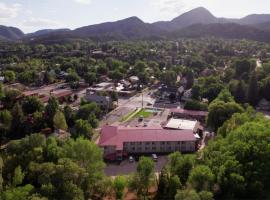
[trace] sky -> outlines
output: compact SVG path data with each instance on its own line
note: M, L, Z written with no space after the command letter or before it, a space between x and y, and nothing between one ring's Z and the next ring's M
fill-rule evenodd
M202 6L206 8L216 16L221 17L240 18L252 13L261 14L270 14L270 0L0 0L0 24L4 25L17 27L26 33L33 32L41 29L56 28L67 28L74 29L83 26L105 22L118 20L133 16L137 16L144 21L149 23L163 20L170 20L185 12L197 7Z

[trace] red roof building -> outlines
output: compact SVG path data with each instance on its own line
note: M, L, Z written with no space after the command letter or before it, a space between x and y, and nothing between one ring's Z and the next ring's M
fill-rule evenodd
M196 139L194 134L192 130L169 130L160 128L142 127L134 127L108 126L104 126L101 131L101 135L99 140L98 145L104 149L104 157L108 159L109 158L117 158L121 159L123 155L128 154L138 154L161 153L169 153L177 151L186 152L194 152L196 144Z

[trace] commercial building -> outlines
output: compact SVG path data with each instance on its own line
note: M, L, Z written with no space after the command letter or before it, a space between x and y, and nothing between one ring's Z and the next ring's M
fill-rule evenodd
M121 160L123 156L131 154L139 154L162 153L171 153L176 151L185 152L195 152L196 150L197 140L192 130L172 130L160 128L142 127L132 127L110 126L104 126L101 131L101 135L97 145L104 149L104 158L110 160Z
M107 96L103 96L98 94L94 92L93 93L91 89L87 89L86 92L85 100L89 102L94 102L98 105L106 109L110 109L113 108L113 103L111 97Z
M200 122L199 122L195 120L191 120L181 119L180 119L173 118L169 119L167 123L167 124L163 127L167 129L184 130L191 130L195 133L196 133L201 129Z

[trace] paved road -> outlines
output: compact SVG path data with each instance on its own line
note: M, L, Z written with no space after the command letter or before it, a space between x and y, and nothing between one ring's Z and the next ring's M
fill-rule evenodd
M107 115L104 118L100 123L100 127L101 127L106 124L112 124L117 122L121 120L122 118L123 117L137 108L142 106L142 99L143 101L143 105L146 106L148 102L149 103L153 104L154 103L154 99L149 95L154 91L149 91L145 90L143 93L143 97L142 98L142 93L140 93L132 97L128 98L119 98L118 105L118 107Z
M107 164L105 168L105 173L107 176L111 176L126 175L130 174L134 172L136 172L136 170L138 162L135 162L131 163L127 160L123 160L120 165L116 164ZM157 162L155 162L155 172L157 173L161 172L162 168L166 165L168 161L168 157L166 156L159 156Z

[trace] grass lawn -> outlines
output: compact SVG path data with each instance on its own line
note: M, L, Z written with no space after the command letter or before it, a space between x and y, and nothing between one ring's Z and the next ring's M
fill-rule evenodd
M137 117L143 116L143 118L147 118L151 116L153 113L151 112L149 112L144 109L143 109L135 115L135 119Z
M136 109L126 115L122 118L121 118L120 122L125 122L126 121L139 110Z

